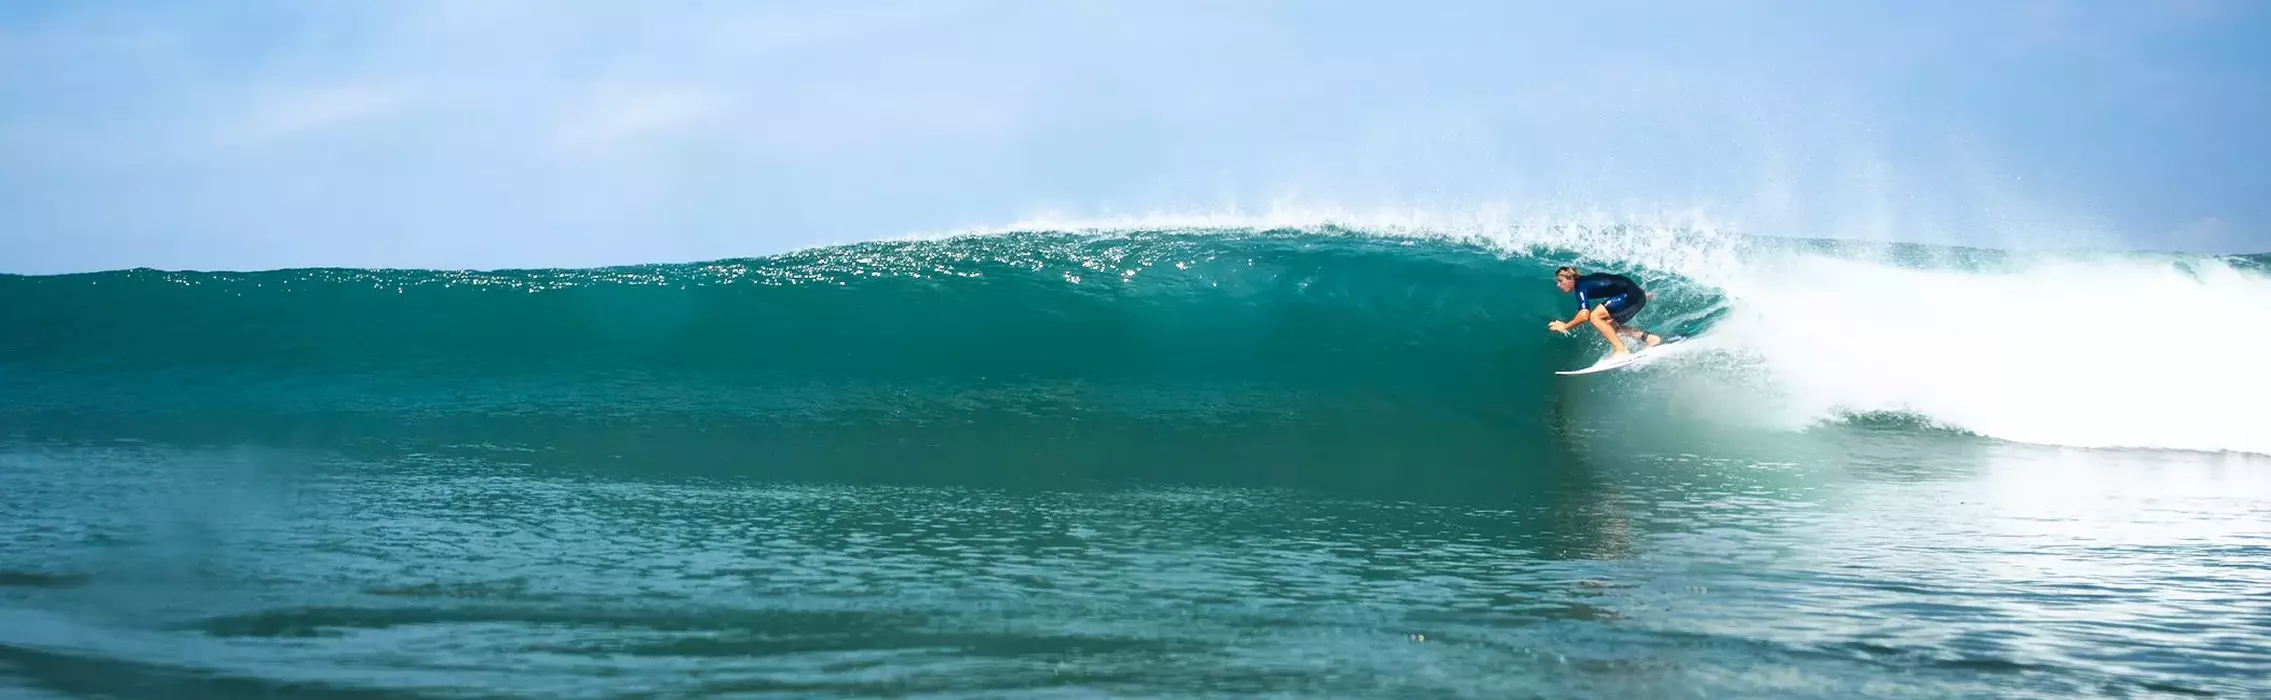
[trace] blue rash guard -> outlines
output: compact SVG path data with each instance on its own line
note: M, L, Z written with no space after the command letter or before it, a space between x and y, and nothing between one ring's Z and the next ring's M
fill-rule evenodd
M1620 325L1626 324L1646 304L1646 294L1638 283L1624 276L1608 273L1592 273L1576 277L1573 291L1580 308L1591 308L1597 303L1604 305L1613 320Z

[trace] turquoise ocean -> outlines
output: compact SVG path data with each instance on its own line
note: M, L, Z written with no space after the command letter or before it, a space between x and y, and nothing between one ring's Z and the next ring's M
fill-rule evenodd
M1532 226L1485 233L1332 226L1133 228L1010 231L820 247L756 258L585 269L165 271L0 277L0 696L39 698L758 698L875 697L1880 698L2271 697L2271 293L2271 257L1968 248L1754 237L1662 227ZM1689 339L1661 361L1593 376L1555 376L1605 352L1598 334L1546 331L1575 310L1551 279L1559 265L1629 274L1657 294L1635 324Z

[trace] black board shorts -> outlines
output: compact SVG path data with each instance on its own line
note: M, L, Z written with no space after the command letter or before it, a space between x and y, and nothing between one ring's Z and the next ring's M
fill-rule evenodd
M1602 307L1606 309L1617 325L1626 325L1646 305L1646 298L1644 294L1637 292L1629 292L1603 300Z

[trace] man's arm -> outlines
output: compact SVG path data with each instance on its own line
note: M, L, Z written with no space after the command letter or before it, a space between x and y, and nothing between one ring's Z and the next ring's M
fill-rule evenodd
M1566 322L1557 322L1560 327L1551 329L1557 332L1566 332L1568 328L1575 327L1585 322L1591 313L1589 307L1590 301L1587 290L1583 284L1578 284L1573 287L1579 309L1574 317Z
M1574 317L1568 321L1556 321L1549 324L1549 328L1556 332L1566 332L1568 328L1576 327L1583 323L1589 318L1591 310L1581 307Z

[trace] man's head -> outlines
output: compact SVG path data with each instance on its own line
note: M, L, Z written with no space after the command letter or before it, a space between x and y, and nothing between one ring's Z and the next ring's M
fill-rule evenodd
M1576 268L1569 266L1564 266L1556 269L1556 285L1563 292L1573 292L1575 281L1579 274Z

